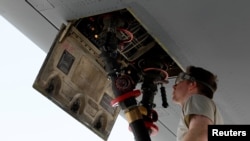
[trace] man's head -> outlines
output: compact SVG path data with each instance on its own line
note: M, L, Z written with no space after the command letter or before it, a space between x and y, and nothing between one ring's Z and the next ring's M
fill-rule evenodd
M186 72L180 73L176 79L175 84L173 87L174 91L173 92L173 101L180 104L184 104L182 103L185 102L186 98L193 94L201 94L206 96L211 99L213 98L213 95L216 89L217 89L217 85L216 80L217 82L217 78L215 75L208 71L202 68L193 66L189 66L186 70Z

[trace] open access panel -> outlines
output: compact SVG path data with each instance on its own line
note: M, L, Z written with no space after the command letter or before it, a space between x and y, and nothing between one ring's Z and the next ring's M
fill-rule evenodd
M144 27L133 15L129 10L125 9L119 10L69 21L67 25L63 25L48 53L44 62L34 82L33 87L50 100L81 123L104 140L107 140L121 109L119 106L113 107L110 103L115 97L112 88L112 83L105 69L106 65L102 58L102 51L113 50L109 53L117 63L116 70L117 75L123 76L124 80L120 80L115 83L115 87L120 90L126 89L143 81L146 74L145 70L156 71L152 74L159 76L154 81L158 83L167 83L167 78L174 77L182 71L178 65L151 35L147 31ZM111 46L108 49L106 45L107 35L111 31L113 33ZM125 79L129 78L134 84L132 84ZM149 68L159 68L152 70Z

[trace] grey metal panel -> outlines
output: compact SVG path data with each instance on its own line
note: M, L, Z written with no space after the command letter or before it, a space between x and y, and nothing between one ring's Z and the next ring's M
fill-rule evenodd
M44 51L47 52L51 46L56 35L58 31L55 27L41 15L34 10L36 9L34 9L23 0L14 0L10 1L6 0L2 0L0 5L0 9L3 11L2 16L4 17L11 23L19 30L31 40L39 47Z

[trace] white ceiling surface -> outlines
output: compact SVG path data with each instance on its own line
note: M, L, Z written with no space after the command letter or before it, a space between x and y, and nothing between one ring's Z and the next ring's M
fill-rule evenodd
M129 8L135 15L145 26L151 34L161 42L172 57L178 61L184 68L189 65L194 65L203 67L212 71L218 75L219 82L218 89L215 94L215 100L221 110L226 124L249 124L250 114L249 110L250 106L250 95L248 91L250 86L249 76L250 68L249 64L250 40L250 0L191 0L187 1L183 0L146 0L142 1L130 0L49 0L29 0L26 2L23 0L0 0L0 11L2 15L19 29L47 53L62 23L66 23L67 20L98 14L115 10L122 8ZM165 140L166 133L174 140L175 132L179 116L179 109L169 101L170 107L166 109L161 108L160 94L156 99L158 107L157 108L159 115L160 136L152 137L159 141ZM171 99L172 88L172 84L168 84L167 89L168 99Z

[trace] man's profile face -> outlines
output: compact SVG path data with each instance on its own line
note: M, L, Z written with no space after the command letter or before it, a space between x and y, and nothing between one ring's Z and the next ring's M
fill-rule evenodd
M187 80L184 80L182 81L177 84L173 85L173 92L172 99L174 103L179 104L183 101L184 101L184 99L186 96L188 89L188 84Z

